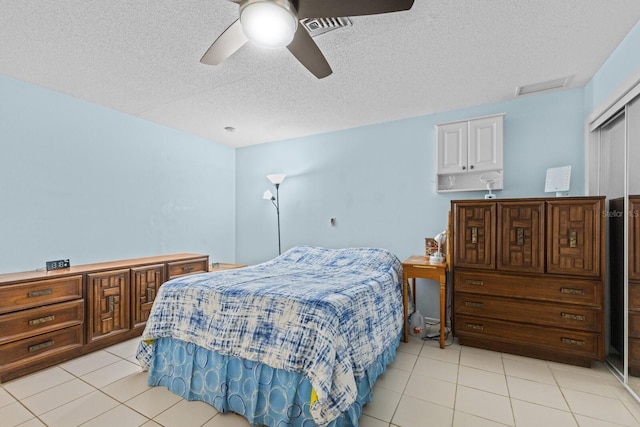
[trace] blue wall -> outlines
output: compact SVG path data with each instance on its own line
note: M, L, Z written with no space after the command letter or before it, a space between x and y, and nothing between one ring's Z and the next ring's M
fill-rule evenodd
M44 267L45 261L66 258L77 264L180 252L210 253L212 260L233 260L235 253L235 151L231 148L91 104L0 75L0 259L0 272L24 271Z
M589 114L607 100L610 95L615 91L635 72L640 68L640 25L639 21L596 73L589 83L585 87L585 112Z
M261 197L264 190L273 188L264 175L277 172L286 173L287 177L280 188L282 240L283 251L300 243L333 247L360 246L375 246L387 248L403 259L410 255L424 253L424 238L433 236L446 227L451 199L484 198L484 192L439 194L435 192L436 152L436 133L434 125L443 122L504 112L504 188L497 197L545 197L544 184L547 167L572 165L572 195L584 195L583 116L583 89L566 91L520 98L512 101L330 133L237 149L237 261L250 264L263 261L277 255L277 229L275 208ZM418 295L418 305L425 316L437 317L437 286L421 286ZM336 225L332 227L329 220L336 217Z

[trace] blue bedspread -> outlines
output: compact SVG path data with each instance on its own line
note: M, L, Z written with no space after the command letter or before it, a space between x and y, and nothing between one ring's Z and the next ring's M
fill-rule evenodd
M193 343L225 355L232 355L288 371L302 373L307 376L318 398L311 408L311 414L318 425L325 424L338 416L355 401L357 394L356 380L363 377L367 368L396 340L403 327L403 308L400 282L402 275L400 261L388 250L367 248L331 249L304 246L293 248L271 261L241 269L187 276L169 281L162 286L155 301L143 335L144 341L167 337ZM142 344L137 355L143 366L148 367L151 356L151 346Z

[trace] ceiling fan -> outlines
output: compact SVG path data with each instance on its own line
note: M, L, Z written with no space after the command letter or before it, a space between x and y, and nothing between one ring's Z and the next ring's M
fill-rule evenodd
M305 67L319 79L323 78L331 74L332 70L320 49L302 25L298 25L299 20L306 18L329 18L380 14L408 10L412 7L414 0L228 0L240 6L240 16L214 42L200 60L203 64L218 65L244 45L249 40L263 47L274 48L286 47L298 60Z

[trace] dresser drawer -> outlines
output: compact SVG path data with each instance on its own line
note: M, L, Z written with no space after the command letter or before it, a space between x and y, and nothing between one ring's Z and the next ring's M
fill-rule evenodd
M564 330L557 328L524 324L462 315L455 315L455 322L456 334L463 345L466 337L486 342L491 341L505 343L511 346L531 349L539 353L545 351L550 354L557 353L592 359L600 359L601 338L599 333L570 330Z
M460 292L539 300L575 304L581 304L601 307L601 301L598 281L593 281L585 279L561 278L546 276L532 276L501 274L491 274L479 272L463 271L454 271L454 290Z
M79 325L17 341L0 346L0 366L4 369L9 368L13 365L24 364L40 359L45 358L70 349L82 346L83 342L83 327Z
M555 303L541 302L509 298L503 298L474 294L456 293L454 304L456 314L463 314L539 325L598 332L601 320L601 313L599 309L573 305L563 305Z
M82 324L84 320L84 300L77 300L75 301L60 303L3 315L0 315L0 345L10 342L40 334L54 330Z
M10 285L0 286L0 313L5 313L54 303L82 298L82 275L71 276Z
M170 262L168 264L168 279L190 274L199 273L208 271L208 258L202 258L200 259L195 259L182 261Z

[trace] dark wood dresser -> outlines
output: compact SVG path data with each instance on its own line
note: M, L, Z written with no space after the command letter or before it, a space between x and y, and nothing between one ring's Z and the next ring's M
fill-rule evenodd
M205 255L183 253L179 254L82 265L51 271L35 271L0 275L0 383L137 336L142 333L158 288L167 280L175 277L208 271L209 257Z
M461 344L566 363L590 366L592 361L604 358L604 221L604 197L565 197L555 198L469 200L452 201L452 225L454 306L454 331Z

